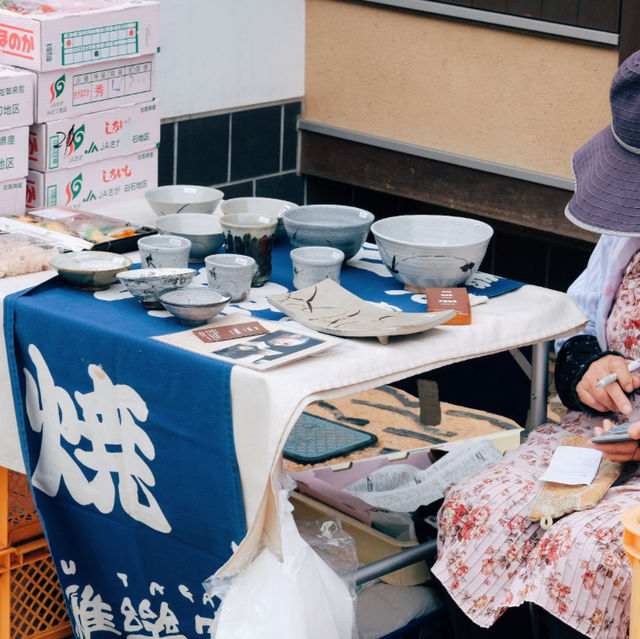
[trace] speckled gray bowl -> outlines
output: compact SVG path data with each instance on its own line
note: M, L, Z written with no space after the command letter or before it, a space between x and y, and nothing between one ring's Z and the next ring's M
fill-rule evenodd
M342 250L346 261L355 255L363 245L370 227L375 218L371 212L356 207L337 205L318 204L302 206L286 210L281 214L286 233L294 247L311 246L327 246Z
M176 317L182 323L189 326L196 326L206 323L218 314L227 304L230 300L230 296L225 292L216 289L194 286L164 292L160 295L159 300L166 310Z
M221 247L224 242L224 237L218 216L204 213L184 213L170 214L157 218L156 225L159 233L180 236L191 241L191 248L189 254L189 262L203 261L206 256L216 253Z
M461 285L474 275L481 263L493 233L492 227L484 222L463 217L453 216L415 214L390 217L379 220L372 225L371 231L375 239L383 262L391 274L402 283L414 288L433 287L445 287Z
M59 275L73 287L80 290L93 291L104 290L116 281L117 274L130 268L132 262L128 257L116 253L100 251L83 251L79 252L62 253L53 257L50 263L57 270Z
M151 309L162 309L163 307L158 300L159 295L168 290L184 287L190 283L196 274L195 269L185 268L151 268L149 269L138 269L129 271L118 276L118 278L131 294L141 302L144 308Z

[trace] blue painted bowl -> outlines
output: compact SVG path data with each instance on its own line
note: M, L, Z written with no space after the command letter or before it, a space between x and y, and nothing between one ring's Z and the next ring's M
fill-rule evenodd
M317 204L297 207L283 211L282 216L284 227L290 241L294 247L311 246L327 246L341 250L345 255L345 260L350 259L360 250L367 236L369 230L375 218L371 212L355 207L339 205Z

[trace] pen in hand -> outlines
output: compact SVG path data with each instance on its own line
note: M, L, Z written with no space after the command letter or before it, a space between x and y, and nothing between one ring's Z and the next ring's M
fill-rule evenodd
M612 374L607 375L600 380L596 383L596 387L602 387L612 383L617 380L617 375L614 373L610 373ZM632 361L628 364L628 371L632 372L640 368L640 359Z

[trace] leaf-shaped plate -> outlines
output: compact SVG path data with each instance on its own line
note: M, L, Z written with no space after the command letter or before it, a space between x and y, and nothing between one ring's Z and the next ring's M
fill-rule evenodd
M428 330L447 321L455 316L455 311L440 311L428 313L413 313L393 311L360 298L330 279L325 279L319 283L302 289L268 297L268 301L279 310L301 324L322 333L344 337L377 337L381 343L388 343L388 336L413 334Z

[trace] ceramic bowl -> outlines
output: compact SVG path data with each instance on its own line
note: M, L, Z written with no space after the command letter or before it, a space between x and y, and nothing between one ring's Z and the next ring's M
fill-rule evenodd
M411 287L446 287L462 285L474 275L481 263L493 233L492 227L486 223L464 217L416 214L391 217L376 221L371 228L383 262L389 271L397 280Z
M227 200L223 200L220 206L220 210L224 215L249 213L278 218L278 223L274 237L274 242L286 237L283 221L281 216L285 210L298 207L298 205L289 201L271 198L261 197L240 197Z
M184 212L210 214L214 212L224 195L222 191L209 187L194 185L167 185L146 190L145 198L155 213L159 216Z
M289 239L294 247L309 246L328 246L342 250L347 260L354 256L363 245L370 227L375 218L373 214L366 210L350 206L317 204L302 206L286 210L282 214L283 223Z
M185 268L150 268L132 270L117 276L120 281L132 295L142 303L143 307L150 309L163 309L158 299L159 295L168 290L183 287L189 284L196 274L195 269Z
M216 253L224 243L224 237L218 216L201 213L180 213L165 215L156 220L156 226L159 233L181 236L191 241L191 248L189 254L189 261L203 261L206 256Z
M82 290L95 291L106 289L116 281L117 274L130 268L132 261L126 256L111 252L93 251L64 253L54 256L49 263L57 270L59 275L75 288Z
M164 308L186 325L194 326L206 323L218 314L227 304L230 300L229 294L219 290L203 287L188 287L163 292L158 299Z

